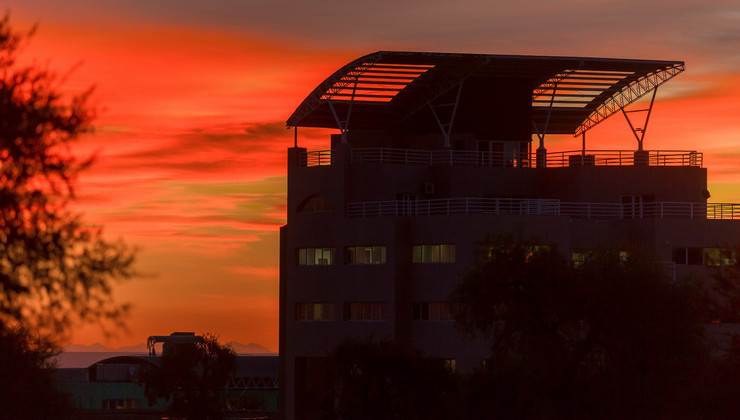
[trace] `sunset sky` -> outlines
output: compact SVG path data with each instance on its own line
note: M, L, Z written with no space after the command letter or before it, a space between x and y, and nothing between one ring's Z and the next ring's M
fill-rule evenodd
M695 1L571 0L548 2L521 0L431 0L354 2L350 1L178 0L5 0L14 28L25 30L38 23L38 28L23 57L67 76L64 91L78 92L95 85L93 101L99 109L95 132L74 145L81 157L97 152L96 164L80 178L78 208L90 224L103 226L109 239L121 238L140 249L137 268L144 275L117 287L117 299L135 304L128 322L130 331L106 340L96 326L75 328L73 342L82 344L130 345L143 342L148 335L180 331L215 332L225 341L254 342L278 351L278 228L285 223L286 150L294 140L284 121L317 84L347 62L376 50L392 50L642 58L686 61L686 71L660 89L644 145L648 149L694 149L704 152L713 202L740 202L740 4L736 1ZM619 114L589 132L589 149L634 149L635 141ZM328 131L304 131L298 141L310 149L328 148ZM580 139L566 137L548 140L550 151L580 148Z

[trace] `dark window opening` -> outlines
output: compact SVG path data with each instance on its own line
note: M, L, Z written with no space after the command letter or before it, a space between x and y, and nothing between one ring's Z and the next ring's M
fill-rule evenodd
M420 302L412 304L412 319L420 321L450 321L454 319L449 302Z
M345 319L353 321L385 321L387 316L386 309L386 304L382 302L354 302L352 303L347 303L345 307Z

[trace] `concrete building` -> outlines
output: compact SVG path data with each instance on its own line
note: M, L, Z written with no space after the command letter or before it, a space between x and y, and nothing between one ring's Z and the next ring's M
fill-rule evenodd
M478 366L488 353L484 344L467 342L455 331L447 297L466 269L471 269L477 244L488 234L509 232L555 244L576 262L597 245L639 243L653 247L674 277L733 259L725 247L740 238L740 205L708 203L707 176L700 151L648 150L643 145L658 87L685 70L681 61L424 53L383 51L364 56L339 69L316 88L288 119L287 126L296 128L296 143L288 151L287 225L281 228L280 302L281 399L286 419L319 418L333 407L326 355L344 336L392 338L422 351L428 357L447 359L463 372ZM601 121L622 113L635 138L635 150L587 150L586 133ZM322 127L340 130L331 137L331 150L309 151L298 146L298 127ZM577 151L548 151L546 138L553 134L574 134ZM650 104L640 109L626 108L642 97Z

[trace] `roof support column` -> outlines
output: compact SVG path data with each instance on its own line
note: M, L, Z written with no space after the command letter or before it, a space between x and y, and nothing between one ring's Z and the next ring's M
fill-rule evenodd
M544 144L545 136L547 132L552 111L554 103L554 99L556 94L558 84L559 83L555 82L552 88L552 92L544 127L542 133L539 132L537 125L533 120L533 125L535 129L536 134L539 140L539 144L538 148L536 152L536 163L537 167L546 167L547 163L547 150Z
M586 131L582 132L582 149L581 153L582 161L583 163L585 161L586 143Z
M431 101L427 102L427 104L430 108L435 119L444 137L444 148L450 148L451 144L450 137L451 139L451 133L460 99L463 86L463 80L458 84L458 89L454 103L436 105L438 107L452 106L451 114L447 124L443 124Z

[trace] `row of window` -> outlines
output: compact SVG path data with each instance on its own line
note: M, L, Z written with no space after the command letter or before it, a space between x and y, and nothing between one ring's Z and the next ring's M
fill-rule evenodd
M346 248L346 261L350 264L386 264L386 246L353 246Z
M672 251L672 261L678 265L695 265L718 266L732 266L736 265L737 261L736 251L734 249L714 248L686 247L674 247Z
M574 250L571 254L571 262L574 268L579 268L583 266L585 262L588 257L593 251L589 250ZM621 263L627 262L631 254L627 251L619 251L619 259Z
M412 262L417 263L455 263L455 244L435 244L433 245L419 245L413 246L412 252L413 252Z
M735 249L717 248L685 247L674 247L672 250L672 262L678 265L701 265L717 267L722 266L734 266L738 263ZM585 250L573 250L571 258L573 266L577 268L582 266L591 251ZM622 262L627 261L629 254L627 251L621 251L619 257Z
M690 247L673 247L672 252L672 261L677 265L734 266L737 262L735 249ZM430 245L414 245L412 249L412 263L454 263L456 260L454 244L434 244ZM386 246L373 246L351 246L346 248L346 257L345 261L349 264L386 264ZM306 266L334 265L336 261L335 248L331 247L318 247L316 248L299 248L298 253L298 264ZM589 250L574 250L571 255L572 264L576 267L582 266L590 252ZM624 262L628 257L628 252L622 251L619 258Z
M413 263L455 263L455 244L434 244L432 245L416 245L412 247ZM347 264L386 264L386 246L378 245L369 245L367 246L354 246L346 247L345 252L345 260ZM314 247L310 248L298 248L298 264L304 266L323 266L336 264L336 248L330 247Z
M351 321L385 321L387 317L386 303L382 302L351 302L344 305L344 319ZM295 319L301 321L332 321L336 319L335 303L311 302L304 303L296 303L295 308ZM451 311L449 302L420 302L412 304L412 320L429 321L452 321L454 318Z

